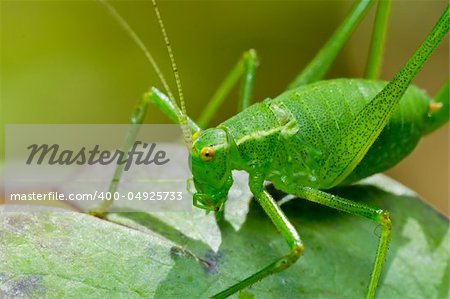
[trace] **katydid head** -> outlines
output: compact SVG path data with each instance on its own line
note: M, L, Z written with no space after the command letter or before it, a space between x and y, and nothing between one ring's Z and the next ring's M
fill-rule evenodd
M223 212L225 202L227 198L228 192L233 182L231 171L230 148L226 132L221 129L212 128L194 134L191 155L192 171L194 184L197 192L194 195L194 206L210 211L214 211L217 219L220 219Z

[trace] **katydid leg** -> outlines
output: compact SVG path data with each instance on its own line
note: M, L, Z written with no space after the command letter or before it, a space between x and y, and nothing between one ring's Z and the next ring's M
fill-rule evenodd
M321 168L320 180L325 183L322 188L330 188L337 185L348 176L364 157L369 149L381 132L395 110L401 98L415 76L429 58L440 42L450 29L450 16L449 5L444 12L426 39L415 53L406 64L382 90L355 116L354 120L341 130L339 142L333 145L329 150L328 155Z
M293 81L288 87L288 89L293 89L297 87L321 80L328 70L338 54L346 43L350 36L362 19L373 3L373 0L360 0L357 4L356 3L347 17L334 33L328 41L316 55L312 60Z
M381 68L386 35L391 4L391 0L379 0L378 2L376 16L373 29L369 54L365 74L365 78L370 79L378 79L380 72Z
M300 187L290 191L297 196L305 199L314 202L354 215L361 216L380 224L382 229L377 251L371 274L366 297L368 299L374 298L375 293L378 282L388 249L391 232L391 222L388 211L380 209L376 209L363 204L359 203L315 189L308 187Z
M180 110L169 98L154 87L149 92L144 94L144 95L137 105L131 117L131 122L124 145L122 149L123 153L128 153L135 141L141 125L145 119L148 109L148 104L152 103L159 108L167 116L176 123L180 123L178 117ZM108 191L112 194L117 191L117 190L125 165L124 163L117 165L110 184ZM106 200L89 212L91 214L102 218L113 203L113 200ZM199 127L195 122L188 118L188 123L192 132L200 131ZM123 159L127 159L126 155Z
M249 51L245 52L242 59L243 63L243 77L241 83L239 98L238 111L242 111L251 105L252 95L255 79L256 69L258 65L258 58L255 50L251 49Z
M239 98L238 111L242 111L250 105L256 70L258 63L258 58L255 50L252 49L244 53L242 57L226 76L224 80L214 94L198 120L198 124L202 127L206 127L215 114L218 109L234 86L237 84L238 80L242 77Z
M125 154L128 153L134 143L140 127L144 120L147 112L148 106L148 101L144 96L135 108L131 117L131 123L129 127L124 145L122 150ZM112 194L117 191L118 186L126 163L118 163L109 186L108 191L111 195ZM114 202L111 200L102 201L102 202L88 213L98 217L103 217ZM127 155L122 158L127 160Z
M256 273L253 274L225 290L211 297L213 298L225 298L253 284L270 275L284 270L296 262L304 250L304 247L298 233L289 221L275 201L268 192L262 189L262 183L261 188L256 194L254 193L257 200L276 227L286 240L290 249L289 253Z

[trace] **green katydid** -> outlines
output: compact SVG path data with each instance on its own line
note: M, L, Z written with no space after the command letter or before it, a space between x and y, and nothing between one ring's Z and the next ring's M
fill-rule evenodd
M108 4L104 2L113 15L142 49L161 80L167 95L154 88L144 95L132 117L132 123L142 124L149 103L155 104L173 121L179 123L182 127L186 143L191 154L193 180L196 190L193 199L195 206L215 213L218 221L222 215L228 192L233 183L232 170L243 170L249 173L249 186L254 196L287 242L290 249L289 253L266 267L212 297L225 298L272 274L282 271L297 261L305 248L297 231L291 224L279 206L263 186L264 181L270 181L278 189L289 194L371 220L381 225L382 229L366 297L373 299L388 249L391 229L391 222L388 211L371 207L330 194L326 191L335 186L348 184L389 168L396 164L411 152L421 137L433 131L447 122L449 118L449 82L445 85L435 98L431 99L418 88L410 85L413 79L450 29L450 14L448 6L426 39L401 70L388 83L376 80L379 73L390 6L390 1L380 1L378 7L365 79L340 79L320 81L355 28L374 1L360 0L331 38L306 68L293 81L286 92L275 98L250 105L258 58L254 50L249 50L231 71L209 104L197 124L187 116L180 80L171 47L156 2L152 0L157 17L170 56L178 90L180 108L152 56L145 48L139 38L120 15ZM209 121L228 93L242 77L239 99L240 113L211 129L202 129ZM111 193L116 190L122 171L119 165L110 187ZM134 125L124 149L132 145L137 132ZM92 213L100 214L107 210L109 201Z

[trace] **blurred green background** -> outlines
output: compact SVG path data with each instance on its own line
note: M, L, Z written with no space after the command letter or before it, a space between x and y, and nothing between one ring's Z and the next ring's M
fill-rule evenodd
M100 3L93 1L1 1L1 87L1 112L2 124L13 123L127 123L134 104L151 85L162 87L142 53ZM188 112L195 120L225 75L246 49L256 48L261 60L253 99L260 100L278 95L324 43L349 10L353 1L159 1L159 6L174 50L184 89ZM421 194L440 210L448 215L449 189L449 131L447 127L425 139L411 156L388 173ZM431 29L448 1L393 1L382 79L388 79L400 68ZM150 1L113 1L112 3L141 37L156 59L174 90L173 78L167 54ZM364 69L374 13L373 8L336 61L327 77L360 77ZM416 79L416 83L433 95L449 75L449 45L448 36ZM233 95L223 106L215 120L215 124L235 114L237 102ZM158 111L152 107L145 123L164 123L169 121ZM3 144L0 149L3 158Z

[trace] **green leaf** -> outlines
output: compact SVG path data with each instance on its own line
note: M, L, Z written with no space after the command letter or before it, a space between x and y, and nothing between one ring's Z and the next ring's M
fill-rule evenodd
M5 298L141 298L206 298L257 271L288 251L287 246L261 209L253 201L246 216L246 192L243 192L244 203L234 202L227 209L227 221L220 222L221 235L212 243L208 241L214 232L200 214L183 220L182 216L170 221L160 214L156 216L143 213L123 213L109 214L107 218L123 226L82 214L53 209L35 210L9 206L0 208L0 297ZM380 230L375 223L295 198L282 207L299 232L306 246L306 252L295 265L283 272L269 277L240 293L236 298L360 298L364 296L370 273ZM393 237L376 298L447 298L449 293L449 266L450 236L447 219L422 202L418 196L399 184L385 177L377 176L358 185L335 190L339 195L391 211L393 226ZM197 235L206 234L197 238L182 232L183 221L187 222L184 228L195 229ZM165 215L172 218L175 212ZM211 250L218 245L218 251Z

